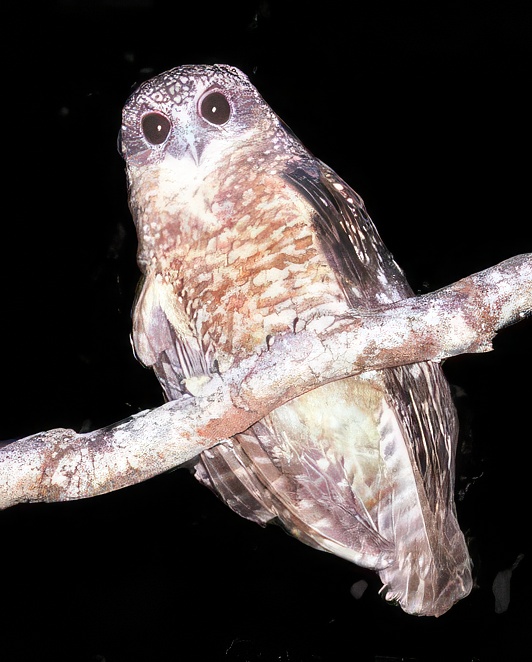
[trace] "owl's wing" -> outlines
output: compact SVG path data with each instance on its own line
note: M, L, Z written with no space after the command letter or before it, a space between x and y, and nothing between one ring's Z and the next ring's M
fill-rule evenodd
M177 298L172 285L163 281L161 277L148 274L141 282L134 307L133 316L132 342L136 357L144 365L153 369L162 387L167 400L174 400L184 393L193 393L193 380L208 379L210 374L208 361L213 349L209 346L202 347L182 309L176 303Z
M380 573L382 581L390 588L388 599L398 599L410 611L417 613L442 613L471 590L470 562L463 535L457 522L454 501L454 468L457 439L457 419L449 388L440 366L433 363L423 363L384 370L379 373L387 407L387 414L380 423L382 456L388 475L402 476L393 483L390 499L382 501L378 519L378 532L396 546L395 562ZM404 275L383 243L359 196L326 165L320 164L319 176L302 168L287 173L287 179L305 198L314 210L314 222L329 261L353 309L369 308L373 305L395 301L413 295Z
M385 245L370 217L360 196L330 168L322 162L313 160L310 165L304 164L285 171L284 178L310 205L313 211L313 221L327 258L339 281L351 306L356 309L403 299L412 295L412 291L402 271Z

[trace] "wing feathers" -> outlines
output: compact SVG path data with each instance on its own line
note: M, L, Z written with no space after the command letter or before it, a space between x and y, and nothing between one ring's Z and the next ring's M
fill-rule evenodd
M168 400L175 399L186 390L185 379L209 374L207 352L200 344L181 308L176 304L177 296L170 284L164 282L161 276L148 275L145 278L134 309L132 341L136 355L143 364L152 368L157 376Z

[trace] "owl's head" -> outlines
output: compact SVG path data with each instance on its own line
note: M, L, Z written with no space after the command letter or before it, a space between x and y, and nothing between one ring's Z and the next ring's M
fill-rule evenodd
M270 141L281 128L280 121L245 75L235 67L224 65L186 65L172 69L145 82L130 96L123 109L122 124L119 144L121 152L129 167L138 167L160 163L168 158L189 161L191 167L205 169L216 167L217 157L239 147L247 145L255 147L261 142Z

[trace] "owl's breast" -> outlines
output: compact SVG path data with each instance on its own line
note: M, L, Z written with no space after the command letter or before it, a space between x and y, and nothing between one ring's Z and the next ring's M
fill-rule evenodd
M346 310L345 297L324 254L313 226L311 207L276 175L258 174L251 170L245 180L228 175L220 186L219 178L206 180L200 193L202 201L182 211L173 229L175 244L158 265L165 282L174 284L175 295L198 338L205 339L215 347L220 370L228 369L235 358L240 358L263 348L276 333L300 329L316 314L338 314Z

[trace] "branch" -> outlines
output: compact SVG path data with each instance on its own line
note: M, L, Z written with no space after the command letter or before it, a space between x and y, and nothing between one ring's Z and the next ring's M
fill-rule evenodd
M454 355L489 351L496 332L532 313L532 253L517 256L430 294L410 298L369 311L355 312L342 318L318 317L307 320L303 329L277 336L274 343L241 362L223 375L215 375L196 397L186 396L150 411L144 411L113 426L79 435L72 430L57 429L39 433L12 443L0 450L0 509L23 502L58 501L91 497L137 483L187 462L203 451L245 429L285 402L324 383L366 371L422 361L439 361Z

